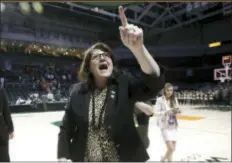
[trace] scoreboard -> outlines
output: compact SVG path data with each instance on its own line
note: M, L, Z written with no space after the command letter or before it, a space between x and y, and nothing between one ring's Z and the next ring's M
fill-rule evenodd
M223 66L230 65L232 62L232 55L227 55L229 56L223 56L222 59L222 64Z

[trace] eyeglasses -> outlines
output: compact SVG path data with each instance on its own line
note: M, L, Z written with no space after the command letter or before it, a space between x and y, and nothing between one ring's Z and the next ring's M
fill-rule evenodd
M103 53L101 54L97 54L95 55L93 54L91 59L93 60L97 60L101 59L102 56L104 58L109 57L109 59L111 55L109 54L111 53Z

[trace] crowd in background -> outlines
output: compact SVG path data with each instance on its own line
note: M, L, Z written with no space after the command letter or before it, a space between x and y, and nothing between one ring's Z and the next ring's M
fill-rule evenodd
M68 91L71 84L77 82L77 67L73 66L66 68L59 68L53 64L38 66L30 66L18 67L10 72L7 72L8 75L3 75L5 71L1 71L1 86L3 87L5 81L5 86L8 90L12 89L16 91L28 91L27 95L23 97L19 94L15 99L11 100L11 104L19 105L24 104L30 104L36 101L39 102L46 101L48 102L63 101L67 100L68 95ZM224 105L232 105L232 86L231 82L219 83L218 84L208 83L192 84L188 85L185 83L178 83L174 84L176 89L176 95L181 105L207 106ZM135 74L135 70L133 70L133 74Z
M181 89L177 91L176 95L178 99L180 104L185 105L193 105L206 106L225 105L232 105L232 85L230 80L230 82L228 81L229 82L214 84L210 83L197 85L191 87L193 88L189 89Z
M10 104L15 105L30 104L36 101L37 103L44 101L50 102L61 101L66 100L67 96L67 91L72 83L77 82L77 69L74 65L64 68L60 68L54 64L48 64L50 65L34 66L15 66L15 68L11 70L7 70L1 71L1 80L5 81L1 83L1 87L5 87L7 93L9 97Z
M52 92L60 88L61 84L66 84L77 81L76 80L76 77L77 71L75 68L69 69L61 69L57 67L53 64L49 64L51 65L41 66L35 66L33 67L29 66L25 66L23 71L17 72L19 74L18 79L19 77L19 83L20 85L29 84L31 83L31 87L29 87L33 90L38 90L43 91Z

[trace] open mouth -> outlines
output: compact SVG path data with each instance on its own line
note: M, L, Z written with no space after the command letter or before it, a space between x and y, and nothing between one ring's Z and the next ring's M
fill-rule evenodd
M99 65L99 70L107 70L108 69L108 65L105 63Z

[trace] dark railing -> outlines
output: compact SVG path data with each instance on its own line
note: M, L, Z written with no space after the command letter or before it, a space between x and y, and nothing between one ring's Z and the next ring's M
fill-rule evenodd
M17 113L32 112L36 112L53 111L60 111L65 110L65 106L67 102L49 102L51 103L45 102L47 103L40 103L26 104L14 105L10 105L9 107L12 113Z

